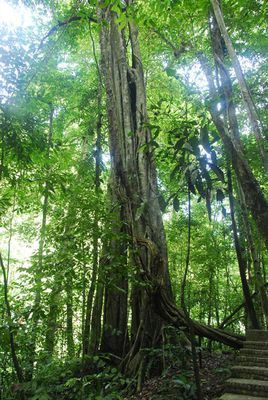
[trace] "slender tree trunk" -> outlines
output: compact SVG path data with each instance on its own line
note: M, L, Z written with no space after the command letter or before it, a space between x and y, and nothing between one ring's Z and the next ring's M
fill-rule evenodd
M231 172L229 167L227 172L228 178L228 187L229 195L230 209L234 239L240 275L246 306L246 309L250 319L251 324L251 328L260 329L260 327L256 313L254 307L247 280L246 273L246 264L245 257L243 256L236 224L235 215L234 205L233 192Z
M181 292L181 305L189 328L192 356L193 367L197 392L197 399L202 400L203 398L200 376L199 368L198 359L194 334L194 329L185 301L185 290L187 281L187 277L189 270L190 263L191 241L191 193L188 187L188 230L187 249L186 262L185 266L185 270L182 283Z
M89 341L90 337L91 317L92 313L93 299L95 292L96 285L97 279L97 275L99 264L99 250L98 246L99 230L99 217L98 212L99 211L95 210L94 220L93 235L93 268L91 276L91 282L87 297L86 306L85 320L83 338L83 354L89 354ZM96 187L96 194L98 193L97 186ZM96 175L97 173L97 164L96 166Z
M30 347L29 360L30 368L28 376L29 381L32 378L34 362L36 350L36 343L38 332L38 325L40 317L40 310L42 283L41 279L42 275L43 265L43 258L46 235L47 216L48 212L49 194L49 181L47 175L46 177L44 191L44 197L42 209L42 217L38 250L38 264L36 268L35 275L35 297L33 309L32 326L32 343ZM46 167L46 174L48 175L49 171L49 166L50 152L52 144L53 130L53 124L54 108L50 103L49 131L48 135L46 155L46 159L48 164Z
M220 285L219 272L219 266L216 266L216 278L215 276L216 284L216 294L215 298L216 300L214 305L215 307L215 314L217 323L217 327L219 325L220 321L219 311L220 301L219 289Z
M84 249L82 246L83 262L82 260L83 268L83 282L82 295L82 299L81 326L81 346L79 346L78 357L80 356L80 350L82 353L82 359L84 356L83 351L84 331L85 326L86 306L86 288L87 284L86 273L87 268L86 264L84 260Z
M229 260L227 254L227 250L225 247L224 251L224 255L225 273L226 280L225 287L226 287L224 303L224 318L225 318L229 310L229 302L230 296L231 282L230 275ZM226 241L226 231L224 226L223 228L223 239L225 243Z
M0 181L2 180L3 176L4 169L5 153L5 145L6 147L5 140L5 121L4 122L1 131L1 152L0 169ZM5 119L5 117L3 118Z
M251 122L252 128L255 135L264 167L267 173L268 171L268 158L267 153L264 147L263 139L261 129L261 125L257 110L248 86L243 73L240 63L227 30L225 24L221 9L219 0L211 0L211 2L215 16L218 25L225 43L234 68L241 92L246 106L250 122Z
M93 299L95 292L96 287L98 270L99 266L99 244L98 244L100 232L99 227L99 216L98 207L97 207L94 214L93 239L93 268L91 278L91 283L87 298L86 313L84 330L83 339L83 354L89 354L90 334ZM96 198L98 198L100 190L101 165L102 157L102 150L101 146L102 138L101 130L102 126L102 80L100 74L98 85L98 91L97 104L98 116L96 130L97 134L95 156L95 190ZM95 55L95 60L97 68L99 68L97 59ZM92 38L92 42L95 49L94 41Z
M209 292L208 307L209 305L208 314L208 326L211 326L212 314L212 303L213 285L213 273L211 265L209 267ZM208 342L208 350L211 354L212 348L212 342L210 339Z
M237 147L241 148L239 129L236 114L235 106L233 100L233 96L232 85L228 70L227 69L224 64L224 50L222 47L222 40L220 28L214 13L211 14L212 20L210 25L212 46L215 61L220 73L221 83L218 90L222 90L221 96L222 100L222 110L229 124L229 128L232 140L236 145ZM232 194L229 192L230 200L231 212L235 244L237 253L241 279L248 313L252 323L254 324L253 317L256 323L257 318L252 301L250 305L249 289L246 277L246 261L244 251L244 247L241 246L242 241L241 234L239 239L236 232L237 230L234 214L232 216L233 204ZM231 174L228 170L228 181L229 189L232 190Z
M54 282L52 290L50 294L49 301L49 311L47 317L47 326L46 331L45 344L44 348L46 353L46 359L49 360L52 358L54 350L55 344L55 338L57 330L57 320L59 309L59 301L61 289L56 279L54 279Z
M100 277L101 273L100 268L102 264L100 261L97 283L96 288L96 292L94 302L92 314L91 325L91 333L89 347L89 354L95 354L99 350L101 334L101 321L103 305L104 287L104 285Z
M11 248L11 244L13 233L13 224L15 212L16 198L16 192L14 192L13 197L13 201L11 215L9 223L9 233L7 255L7 266L6 271L7 283L9 280L10 270L10 266ZM16 190L16 189L17 188L13 189ZM1 177L0 179L1 181Z
M253 264L255 279L256 290L259 294L259 298L261 303L262 309L266 322L266 326L268 326L268 301L267 292L264 283L265 283L261 268L260 259L255 245L248 213L246 208L244 194L242 191L241 187L239 187L239 194L242 212L243 219L247 237L249 247Z
M260 246L261 261L262 267L262 272L264 279L265 283L267 281L266 270L265 260L264 255L264 251L262 251L261 247L263 246Z
M66 285L66 326L67 346L67 350L68 356L71 360L74 356L75 350L74 340L73 323L73 313L74 315L73 308L73 281L72 276L67 276Z
M3 276L4 294L4 298L7 316L8 322L8 326L9 336L11 355L14 367L17 377L19 383L23 383L24 381L24 377L22 368L20 362L18 358L14 335L14 330L12 326L12 320L11 309L9 299L8 288L8 284L6 270L3 261L2 255L0 252L0 262ZM23 393L22 396L23 398Z
M94 223L93 254L93 266L92 281L87 300L87 316L85 320L85 327L83 335L83 355L88 354L95 354L99 349L101 334L101 323L103 303L103 295L104 287L100 278L102 271L100 271L103 259L99 259L99 252L98 241L100 233L99 228L99 214L95 210ZM100 69L99 62L97 57L95 44L91 29L91 25L89 22L89 30L92 44L95 63L98 75L98 90L97 105L98 115L96 129L97 134L95 158L95 189L96 197L98 198L100 186L102 155L102 90L103 85L102 76Z

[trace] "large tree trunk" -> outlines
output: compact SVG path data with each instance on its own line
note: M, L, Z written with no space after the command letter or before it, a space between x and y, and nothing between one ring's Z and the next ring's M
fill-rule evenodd
M101 38L102 68L103 74L105 79L110 138L110 146L112 173L111 196L114 203L119 205L119 213L123 228L129 236L129 247L131 255L131 262L139 275L147 274L161 277L169 287L170 286L167 266L167 255L164 231L161 213L159 205L156 178L156 172L150 143L151 135L147 125L147 117L145 87L136 27L131 23L129 27L130 44L132 57L132 66L129 65L125 36L127 33L119 29L116 20L116 15L109 6L99 12L102 23ZM136 346L129 351L132 359L142 346L148 347L158 340L162 322L149 306L148 296L145 289L138 285L133 285L132 296L132 341ZM120 316L119 308L121 300L116 298L124 294L122 293L115 294L115 290L109 295L110 290L106 289L105 309L110 306L114 315ZM158 264L151 265L151 247L156 248L159 255L159 260ZM108 343L104 332L103 347L107 349ZM111 343L111 335L109 335L109 347ZM109 315L105 310L105 316ZM124 284L120 291L124 288ZM118 350L122 351L122 347Z

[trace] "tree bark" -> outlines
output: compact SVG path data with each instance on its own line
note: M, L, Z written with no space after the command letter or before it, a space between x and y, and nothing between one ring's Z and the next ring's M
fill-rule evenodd
M248 86L243 73L240 63L227 30L225 24L221 9L219 0L211 0L211 2L216 20L227 48L230 57L233 65L241 92L243 98L245 103L251 125L256 138L264 168L268 173L268 158L267 153L264 147L263 139L261 129L261 125L257 110Z
M112 231L109 240L109 254L104 265L105 286L104 291L104 303L103 330L101 344L101 350L114 355L120 358L125 354L125 348L124 344L127 333L128 284L127 273L127 253L126 232L125 228L120 222L126 220L126 216L123 207L117 207L111 214L112 222ZM110 204L118 205L118 198L114 196L113 189L115 182L114 179L109 183Z
M112 173L112 202L119 205L119 214L126 233L130 237L128 246L131 252L132 261L139 275L146 273L160 274L170 287L167 266L167 258L165 238L156 182L156 174L151 145L151 136L147 123L146 99L143 72L136 28L134 24L130 23L128 28L129 32L132 58L132 64L130 65L126 47L125 32L119 29L116 20L116 15L109 6L99 10L100 18L102 22L101 39L102 67L107 97L107 107L110 137L110 146ZM133 285L132 296L132 342L136 350L130 349L131 358L135 357L142 346L147 347L159 338L162 323L158 316L154 314L149 306L147 291L139 285ZM148 244L157 248L161 261L156 265L151 265L151 257ZM116 315L120 315L118 308L120 301L116 300L114 293L109 304L106 296L106 311L108 305L117 309ZM147 315L144 321L143 315Z
M213 101L210 111L213 121L220 135L237 177L245 195L246 204L252 215L259 231L264 240L266 246L268 249L268 232L267 228L268 224L268 203L261 188L252 171L247 161L240 142L239 140L234 141L219 114L215 100L217 97L217 90L214 83L212 70L209 64L203 54L199 53L198 56L203 70L206 76L209 86L210 97Z
M268 326L268 301L267 292L264 283L264 279L261 268L260 258L258 255L256 247L254 241L251 224L249 218L245 202L244 194L240 186L238 189L241 207L243 219L247 237L247 240L250 252L254 270L254 278L256 289L259 298L261 303L263 314L266 322L266 326Z
M164 286L160 284L156 284L152 295L153 297L153 304L157 313L166 321L179 329L183 327L188 327L183 311L176 307L166 290ZM243 343L245 339L245 336L238 335L225 331L207 326L196 321L192 320L192 323L195 335L207 338L237 349L243 347Z
M251 328L256 329L260 329L260 325L255 311L246 275L246 269L247 269L245 257L243 256L240 243L235 216L233 193L232 181L231 172L229 167L227 171L228 181L228 187L230 207L233 234L238 263L243 292L245 300L246 308L251 324Z
M99 267L98 276L97 280L96 291L92 313L91 324L91 333L89 343L89 348L88 353L94 355L99 349L101 334L101 320L103 307L104 285L101 279L101 271L100 269L102 265L102 261L100 259Z

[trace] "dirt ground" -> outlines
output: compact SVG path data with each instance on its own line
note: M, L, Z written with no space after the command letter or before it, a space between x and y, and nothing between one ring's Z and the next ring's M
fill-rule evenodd
M191 365L186 366L186 371L183 369L171 368L164 376L153 378L145 382L142 391L134 396L129 397L127 400L180 400L193 399L195 398L191 382L193 382L193 373ZM235 353L215 353L211 354L204 351L202 353L202 367L200 371L204 400L212 400L220 397L224 389L224 382L230 375L230 368L234 361Z

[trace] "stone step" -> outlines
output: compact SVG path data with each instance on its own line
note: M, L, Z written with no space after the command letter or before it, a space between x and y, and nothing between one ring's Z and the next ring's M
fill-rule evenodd
M268 358L249 356L244 356L242 355L237 357L237 363L244 366L256 366L268 368Z
M225 393L225 394L221 396L219 400L267 400L267 397L259 397L244 395L229 393Z
M252 396L268 398L268 382L260 380L231 378L226 381L226 392L229 393L233 393L243 395L250 395Z
M268 350L268 342L256 341L245 341L243 344L243 348L257 349L261 349Z
M246 340L251 341L259 341L268 342L268 331L266 330L258 330L250 329L252 330L247 330L246 335Z
M236 365L238 366L233 366L231 369L232 373L232 377L236 378L251 379L255 379L259 380L268 381L268 368L253 366L246 366Z
M251 356L265 358L267 357L268 359L268 349L255 349L247 348L243 348L240 350L240 354L244 356Z

